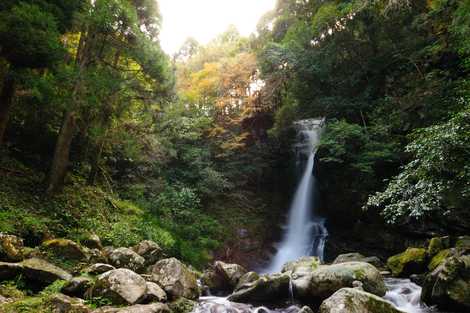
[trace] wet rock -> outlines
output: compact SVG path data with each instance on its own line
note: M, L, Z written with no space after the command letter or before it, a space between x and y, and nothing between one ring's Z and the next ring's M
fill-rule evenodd
M425 278L425 275L423 274L417 275L419 274L414 274L410 276L410 281L414 283L419 286L422 286L424 282Z
M115 304L134 304L144 297L147 290L147 285L145 280L139 275L128 269L121 268L109 271L99 276L98 277L92 289L93 296L101 296L110 299Z
M184 264L175 258L170 258L161 260L154 265L151 270L152 276L152 281L161 286L166 292L170 299L175 299L179 297L184 297L190 299L197 299L199 296L199 289L196 277Z
M143 303L160 302L166 302L167 300L167 296L165 291L159 286L155 283L151 282L146 282L147 288L146 293L143 300L142 301Z
M336 292L322 303L319 309L319 313L392 313L404 313L397 309L389 302L377 296L357 289L349 288L343 288Z
M380 296L386 295L386 288L383 278L378 270L371 264L363 262L349 262L337 264L319 266L317 269L310 273L305 272L297 276L293 272L292 279L294 297L308 302L312 301L319 302L327 298L341 288L352 287L355 281L361 282L364 290L373 294Z
M76 297L83 298L88 289L93 285L93 281L91 278L87 277L74 277L64 285L64 287L60 291L66 295Z
M0 260L8 261L12 261L14 262L23 260L23 247L24 249L23 239L13 235L8 235L0 232Z
M282 269L281 272L297 272L311 272L316 269L317 269L321 262L320 261L318 257L311 256L313 257L303 257L295 261L288 262L284 264Z
M260 276L257 280L240 285L237 288L228 298L229 301L254 304L259 303L271 303L288 299L289 295L289 287L290 277L289 273L283 273L279 274L265 275Z
M245 274L240 278L238 283L235 289L238 289L245 284L251 283L259 279L260 277L258 273L254 272L249 272Z
M122 247L122 248L115 249L110 253L108 257L111 264L118 268L126 268L136 272L139 272L143 270L145 262L145 259L132 250L131 249Z
M167 305L160 303L151 303L153 304L141 305L135 305L127 307L121 308L104 307L93 311L93 313L171 313L171 312Z
M388 268L392 271L393 276L400 277L404 277L408 276L412 274L419 274L424 272L426 268L427 254L426 249L420 248L408 248L405 252L395 255L391 257L387 260L387 264Z
M141 242L132 248L134 252L135 252L139 255L145 259L145 266L153 265L164 257L163 249L156 243L152 241L148 240L146 240Z
M334 261L333 264L337 264L349 262L364 262L369 263L373 265L378 268L383 268L384 266L383 262L377 257L373 256L371 257L367 257L359 253L348 253L346 254L342 254L337 257Z
M40 282L46 284L50 284L57 280L68 280L72 279L72 275L66 271L44 260L36 258L32 258L24 261L20 263L22 270L22 272L28 279Z
M453 256L447 259L431 273L427 275L423 285L421 300L430 305L435 305L444 310L459 310L465 312L470 311L470 255L463 256Z
M90 266L83 271L86 273L88 273L92 275L98 275L115 269L115 267L111 265L102 263L97 263Z
M209 287L210 291L214 293L220 291L232 292L237 285L240 279L243 275L247 273L246 269L241 266L237 264L228 264L220 261L216 261L210 269L205 271L201 279L202 283L208 287Z
M90 234L85 238L81 240L82 245L90 249L95 249L102 250L103 248L103 246L100 239L98 235L94 234Z
M428 270L432 272L435 269L443 263L449 257L453 254L454 254L451 249L444 249L446 250L442 250L433 256L431 260L428 265Z
M91 313L91 309L86 306L84 300L70 297L66 295L62 294L55 294L48 300L52 308L52 313Z
M312 309L310 307L306 306L302 307L298 312L299 313L314 313Z
M64 259L80 261L86 260L88 257L86 251L87 250L75 242L71 240L65 239L53 239L45 241L42 245L42 249L49 253L52 253L57 256Z

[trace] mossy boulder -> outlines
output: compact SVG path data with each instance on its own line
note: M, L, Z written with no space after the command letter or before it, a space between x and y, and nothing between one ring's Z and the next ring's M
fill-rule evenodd
M364 262L369 263L378 268L383 268L384 266L383 262L377 257L373 256L371 257L367 257L359 253L349 253L345 254L342 254L337 257L333 262L333 264L336 264L350 262Z
M63 280L67 281L72 279L72 275L68 272L63 269L52 264L44 260L37 258L31 258L19 263L22 269L22 272L28 279L36 281L47 284L51 284L57 280Z
M421 297L422 301L430 305L435 305L444 310L456 310L464 312L470 311L470 255L463 256L453 256L446 259L444 263L439 266L431 273L426 276Z
M229 293L233 291L237 285L241 277L247 273L247 270L243 267L237 264L230 264L219 261L216 261L210 269L206 270L203 274L201 278L201 282L208 287L210 291L214 293L225 292Z
M470 249L470 236L461 236L456 239L455 247L458 249Z
M320 266L308 276L302 278L302 283L298 284L298 278L293 276L294 297L302 300L308 303L312 301L318 303L329 297L339 289L344 288L353 287L356 282L360 282L364 290L378 296L384 296L386 292L386 287L383 278L378 269L369 263L361 262L349 262L337 264ZM304 284L308 278L308 285Z
M71 240L65 239L53 239L45 241L42 245L42 250L48 254L52 254L52 256L62 259L76 261L82 261L87 260L88 256L86 252L86 248L83 247L77 243Z
M442 250L450 248L450 237L435 237L431 239L430 240L427 249L427 253L429 257L432 257L439 253Z
M307 271L311 272L316 269L318 268L318 267L321 263L318 257L313 256L311 257L303 257L295 261L291 261L284 264L282 268L281 272L294 272Z
M164 258L164 254L163 250L158 244L154 242L149 240L145 240L136 245L132 248L132 250L145 259L145 264L146 266L153 265L160 260Z
M12 261L14 262L22 260L24 255L23 252L24 247L23 240L17 236L0 233L0 260L7 261Z
M77 298L70 297L66 295L62 294L55 294L47 299L48 304L50 305L54 313L91 313L91 308L87 307L84 300Z
M145 279L131 270L122 268L109 271L97 277L97 279L91 290L92 295L96 297L104 297L112 301L113 304L135 304L145 296L147 289L147 285Z
M408 276L412 274L418 274L423 273L426 269L427 254L426 249L422 248L409 248L402 253L395 255L391 257L387 260L387 265L390 270L394 276L399 277L403 277Z
M336 292L322 303L319 309L319 313L393 313L404 313L397 309L389 302L375 295L353 288L343 288Z
M145 259L132 250L128 248L121 247L112 251L109 255L108 258L111 264L117 268L126 268L136 272L140 272L144 270L145 263Z
M432 272L432 271L445 262L446 258L447 258L452 254L451 249L444 249L446 250L442 250L433 256L431 260L428 265L428 270Z

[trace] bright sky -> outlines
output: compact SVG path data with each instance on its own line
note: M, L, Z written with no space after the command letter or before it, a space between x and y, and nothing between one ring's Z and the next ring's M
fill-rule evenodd
M199 42L203 44L207 43L218 34L226 30L230 24L235 25L241 34L247 36L256 30L256 25L263 14L274 8L276 0L158 0L163 18L163 26L160 38L161 44L163 48L167 53L172 54L177 51L188 37L193 37Z

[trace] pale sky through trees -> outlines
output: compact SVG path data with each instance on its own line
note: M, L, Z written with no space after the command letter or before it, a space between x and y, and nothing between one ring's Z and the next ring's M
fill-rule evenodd
M158 0L163 18L163 26L162 33L160 38L163 49L168 53L172 54L176 52L188 37L192 37L204 45L218 34L226 30L229 25L234 24L242 35L248 35L256 30L256 26L258 21L263 14L274 8L276 0Z

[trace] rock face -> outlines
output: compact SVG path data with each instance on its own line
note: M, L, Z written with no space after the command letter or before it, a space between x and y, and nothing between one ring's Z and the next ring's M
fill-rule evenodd
M196 277L185 265L175 258L170 258L161 260L152 267L152 281L160 285L171 299L175 299L179 297L184 297L188 299L197 299L199 296L199 289Z
M169 313L171 312L167 305L159 303L152 303L154 304L142 305L136 305L128 307L120 308L104 307L93 311L93 313Z
M357 289L349 288L343 288L336 292L322 303L319 310L319 313L403 313L403 312L395 308L392 304L381 298L369 293Z
M419 274L424 272L426 268L426 262L427 256L426 249L422 248L408 248L405 252L395 255L391 257L387 260L387 267L391 270L393 275L399 277L403 277L408 276L412 274Z
M439 266L431 273L426 276L421 297L422 301L430 305L436 305L445 310L460 310L464 312L470 311L470 255L463 256L454 256L447 259L444 263Z
M81 261L87 259L87 255L85 249L75 242L67 239L53 239L43 242L42 248L47 251L66 259L71 260Z
M29 279L43 283L50 284L57 280L68 280L72 279L72 275L66 271L48 262L41 259L36 258L32 258L19 263L22 269L22 273Z
M121 268L121 269L112 270L100 275L97 279L92 289L93 296L101 296L110 299L115 304L135 304L144 296L147 290L147 285L145 280L141 276L130 270Z
M385 266L384 265L378 257L367 257L359 253L348 253L346 254L342 254L340 255L334 260L333 264L337 264L356 261L357 262L364 262L369 263L373 265L378 268L382 268Z
M119 248L114 250L110 253L108 257L111 264L118 268L126 268L136 272L139 272L144 269L145 259L132 250L127 248Z
M229 292L233 291L239 282L240 278L247 273L247 270L241 266L237 264L229 264L219 261L214 263L212 268L204 272L204 273L201 279L202 283L208 287L212 292L223 291Z
M0 232L0 260L8 261L12 261L14 262L23 260L23 249L24 247L22 239L18 237L13 235L8 235Z
M355 281L361 282L363 289L367 292L380 296L385 295L386 291L384 280L380 273L375 267L368 263L360 262L348 262L346 263L320 266L310 273L305 273L301 276L296 277L293 273L293 282L294 297L307 301L312 301L319 302L327 298L341 288L352 287Z
M164 254L162 249L158 244L154 242L149 240L146 240L141 242L132 248L134 252L135 252L139 255L145 259L145 265L147 266L155 264L157 262L162 259Z
M263 275L256 280L239 285L233 294L228 297L229 301L254 304L261 303L270 303L289 298L289 289L290 277L289 273L280 273L282 274Z

